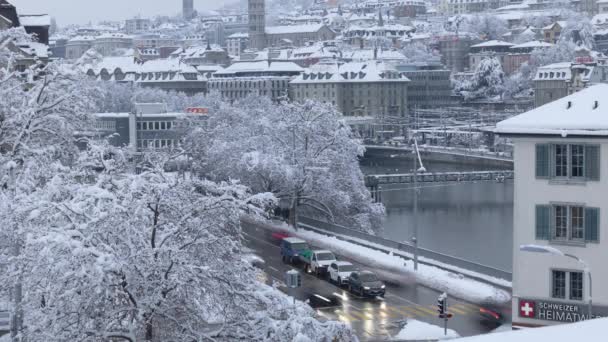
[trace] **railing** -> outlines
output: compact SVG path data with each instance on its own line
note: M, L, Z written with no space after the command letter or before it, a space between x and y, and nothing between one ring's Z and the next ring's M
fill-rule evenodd
M475 149L471 149L463 147L449 147L426 145L419 145L419 152L430 152L452 154L456 154L466 156L498 160L512 163L513 159L512 153L502 152L494 152ZM408 151L412 149L407 145L384 145L380 144L376 145L367 144L365 148L382 148Z
M305 228L321 232L328 232L359 239L371 243L395 250L401 251L410 255L414 254L414 246L407 242L399 242L368 234L342 226L337 225L326 222L304 217L299 217L299 225ZM423 248L418 248L420 258L434 259L437 263L421 261L419 262L435 265L449 270L449 266L478 273L484 275L510 281L512 280L512 273L501 269L438 252ZM437 264L438 263L445 264L445 267Z
M501 181L514 178L514 171L502 170L500 171L484 171L462 172L421 173L417 173L417 181L421 183L434 182L463 182L486 181ZM414 173L408 173L406 174L391 174L365 175L365 184L368 186L375 186L383 184L396 184L413 183L414 179Z

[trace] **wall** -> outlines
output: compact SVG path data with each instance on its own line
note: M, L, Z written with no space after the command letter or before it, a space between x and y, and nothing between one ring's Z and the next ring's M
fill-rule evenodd
M555 324L549 322L519 318L517 297L532 298L550 298L550 267L569 270L581 270L581 266L576 261L563 257L529 253L519 251L519 245L526 244L549 245L582 258L589 263L593 273L594 303L601 305L608 305L608 292L603 289L608 288L608 271L604 266L608 256L607 240L608 234L608 203L605 198L608 191L608 139L564 139L514 138L515 147L514 216L513 271L513 321L531 324ZM535 143L557 142L602 144L600 154L600 182L588 182L577 185L550 185L548 180L535 178ZM600 244L588 243L583 247L551 243L535 239L535 205L540 204L546 205L552 202L562 202L583 203L587 206L600 208ZM569 303L586 304L587 279L585 274L583 285L585 289L584 301L571 301ZM562 302L569 302L564 300L551 300Z

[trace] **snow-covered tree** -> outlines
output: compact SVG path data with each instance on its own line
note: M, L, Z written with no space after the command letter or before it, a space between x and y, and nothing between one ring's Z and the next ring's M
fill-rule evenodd
M593 36L594 30L590 20L587 16L577 12L571 12L565 21L566 24L560 35L560 43L565 43L572 42L579 46L592 50L596 44Z
M419 42L414 42L403 46L402 52L410 63L425 62L436 60L440 57L437 52L431 49L428 44L423 44Z
M265 192L251 193L247 187L234 181L215 183L202 179L182 178L164 171L163 167L173 155L163 151L144 155L142 174L132 174L136 157L123 150L85 140L86 132L92 128L88 114L99 91L99 84L82 79L75 66L59 64L35 65L23 72L11 68L16 57L13 53L0 49L0 162L0 265L9 265L0 274L0 296L14 288L14 314L19 318L20 336L30 341L100 341L112 336L151 341L281 341L298 339L304 341L356 341L350 328L338 322L322 323L313 318L313 310L300 303L293 305L287 297L275 289L257 282L256 271L243 260L239 216L245 214L261 216L276 199ZM0 43L13 33L0 32Z
M476 34L480 37L487 40L500 40L504 34L508 32L508 26L505 20L502 19L491 14L482 14L478 15L467 16L460 25L459 30L463 32L468 32Z
M456 85L455 89L466 99L464 100L487 99L502 98L504 90L504 82L505 78L501 63L496 57L490 57L488 58L484 58L478 65L471 79Z
M232 105L219 101L210 104L212 114L209 121L209 131L201 130L193 132L189 140L192 144L189 151L198 163L199 171L214 180L239 179L255 192L269 192L275 194L294 214L296 207L311 215L318 216L370 232L378 229L384 213L382 205L373 204L369 193L364 184L358 161L363 152L363 147L352 135L350 129L342 120L341 114L331 106L314 102L272 104L269 99L252 97ZM196 146L202 141L208 142L200 146Z

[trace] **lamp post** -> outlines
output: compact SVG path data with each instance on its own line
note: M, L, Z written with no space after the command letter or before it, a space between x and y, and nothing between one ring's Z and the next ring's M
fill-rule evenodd
M556 248L548 246L534 245L520 245L520 251L538 253L543 253L566 257L570 258L575 260L583 266L584 270L588 275L589 282L588 307L588 319L592 319L592 279L591 270L587 263L583 260L578 257L571 254L566 253Z
M419 194L418 183L418 172L426 172L426 170L422 164L418 148L416 136L416 132L413 133L414 147L413 151L414 155L414 178L413 185L414 183L414 188L413 223L413 235L412 240L414 247L414 268L417 272L418 268L418 207L418 198ZM418 168L418 162L420 162L420 168Z

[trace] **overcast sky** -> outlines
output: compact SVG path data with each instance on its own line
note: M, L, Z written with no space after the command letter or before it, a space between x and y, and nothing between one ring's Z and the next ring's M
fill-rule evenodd
M182 0L9 0L9 2L16 6L20 14L32 14L47 13L56 18L58 25L61 26L69 24L84 24L90 22L96 23L101 20L123 20L138 15L145 17L151 17L155 15L173 15L181 13L182 4ZM234 2L234 0L195 0L195 6L196 10L214 9L219 7L225 3Z

